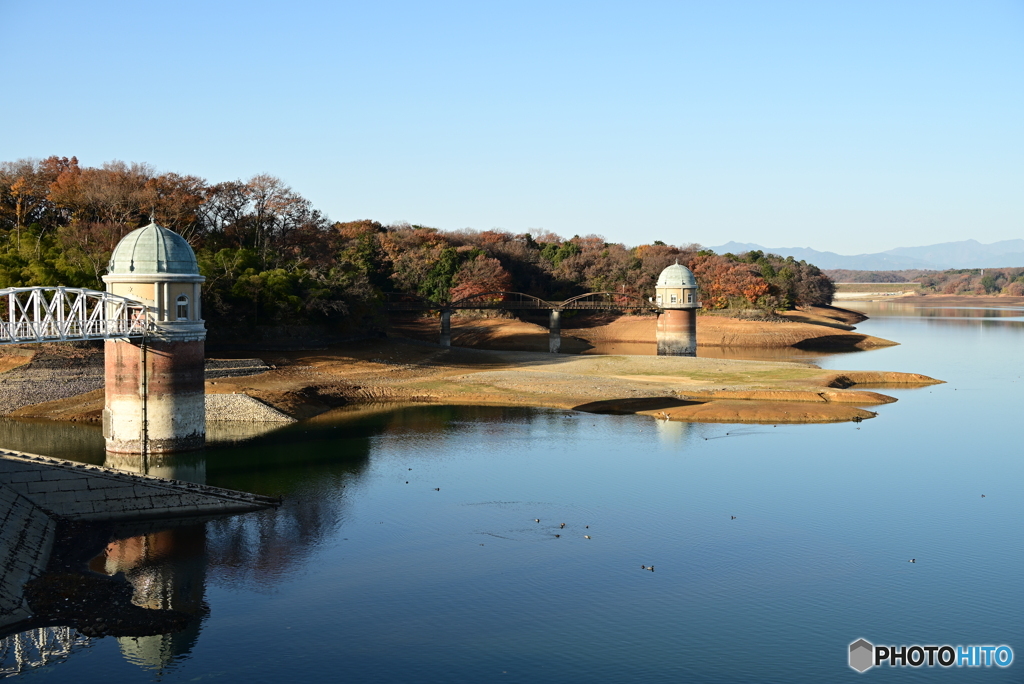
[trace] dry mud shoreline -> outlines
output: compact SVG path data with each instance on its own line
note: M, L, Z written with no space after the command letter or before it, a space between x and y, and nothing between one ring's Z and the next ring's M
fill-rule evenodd
M454 344L488 344L491 349L445 348L412 339L392 339L357 343L321 351L275 352L262 356L270 369L252 376L207 378L207 394L247 394L300 421L343 406L386 402L547 407L602 413L636 413L663 419L702 422L793 423L857 421L875 416L869 407L894 401L890 396L858 387L919 386L942 382L914 373L829 371L804 363L728 359L611 355L577 355L522 351L547 342L542 327L516 320L498 319L453 320ZM775 322L699 319L705 335L720 335L722 339L756 341L771 346L787 339L792 344L849 333L858 313L832 310L795 312L787 322ZM12 417L74 421L99 421L103 403L102 388L84 393L23 407L9 413ZM608 323L564 331L581 345L586 339L640 337L653 321L622 317ZM861 335L852 343L873 346L895 343ZM430 320L410 326L429 328ZM12 368L13 359L0 369Z
M698 317L698 346L709 355L719 356L722 351L738 348L766 350L789 348L825 351L855 351L891 346L898 343L856 332L853 326L867 318L856 312L833 307L812 307L808 309L784 313L772 321L748 320L718 315L702 315ZM577 353L611 344L654 345L656 337L656 320L654 316L627 316L592 314L573 316L563 314L561 351ZM503 318L452 317L452 343L457 346L519 351L548 351L547 329L543 324ZM437 341L439 323L428 318L408 318L392 321L392 334L425 341Z

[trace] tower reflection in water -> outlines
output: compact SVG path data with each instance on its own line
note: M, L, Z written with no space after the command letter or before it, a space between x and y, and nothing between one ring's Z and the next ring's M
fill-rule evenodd
M183 631L147 636L122 636L116 638L125 659L146 669L161 670L188 655L198 639L202 618L208 611L204 598L207 567L205 550L206 534L205 522L151 532L113 541L88 564L91 571L112 576L122 572L133 588L132 603L142 608L179 611L193 617ZM108 467L157 477L206 484L205 461L201 452L179 454L151 455L145 456L108 453L104 463Z
M675 421L664 418L655 420L655 424L660 443L667 445L683 444L694 434L694 423L679 421Z

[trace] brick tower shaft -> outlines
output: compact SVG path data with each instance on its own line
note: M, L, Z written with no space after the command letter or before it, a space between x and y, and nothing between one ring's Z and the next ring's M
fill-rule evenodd
M147 340L143 341L106 341L105 346L105 378L106 398L103 423L108 451L118 453L162 453L193 450L205 445L204 341L176 342Z

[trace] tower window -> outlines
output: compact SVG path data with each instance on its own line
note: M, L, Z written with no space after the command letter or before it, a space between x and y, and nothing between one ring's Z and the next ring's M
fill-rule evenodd
M675 304L673 303L677 303L677 295L673 293L673 294L670 295L670 303Z
M176 300L176 319L179 320L189 320L189 298L185 295L179 295Z
M687 303L691 303L693 302L693 298L694 296L692 291L688 291L687 294L687 300L686 298Z

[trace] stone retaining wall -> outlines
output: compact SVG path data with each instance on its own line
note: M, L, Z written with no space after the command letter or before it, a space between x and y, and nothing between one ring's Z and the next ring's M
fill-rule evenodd
M106 468L17 452L1 451L0 456L0 483L24 497L51 516L86 521L115 521L242 513L276 506L276 501L267 497L197 484L131 474Z
M56 523L27 498L19 494L12 488L0 484L0 628L27 618L30 614L22 596L22 588L26 582L40 575L45 568L52 548Z

